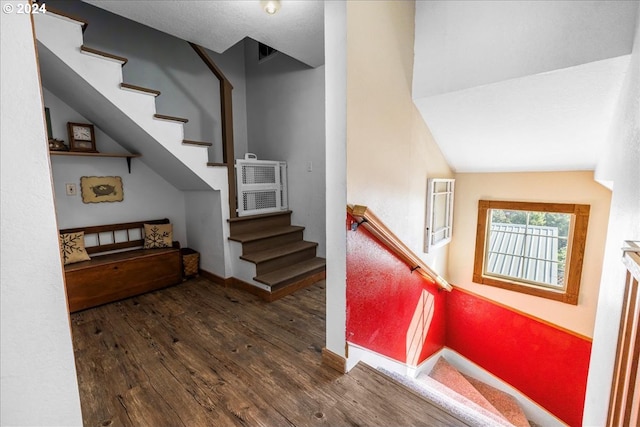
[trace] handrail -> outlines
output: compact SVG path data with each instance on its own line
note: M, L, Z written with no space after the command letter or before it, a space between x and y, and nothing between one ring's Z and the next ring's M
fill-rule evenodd
M627 269L623 304L620 322L615 365L610 395L607 425L609 427L636 425L640 422L640 388L638 384L638 367L640 351L640 332L638 328L640 321L640 296L639 292L640 272L640 247L637 242L626 241L623 250L623 263Z
M222 149L223 163L227 165L228 175L230 217L233 218L237 216L236 205L236 192L235 181L233 127L232 104L232 93L233 87L230 82L209 56L203 47L193 43L189 43L194 50L220 82L221 123L223 145Z
M452 286L436 272L425 263L409 248L369 209L365 206L357 205L347 205L347 212L357 220L358 226L363 226L389 248L393 253L410 266L411 272L415 271L424 277L433 281L440 287L448 291L452 291Z

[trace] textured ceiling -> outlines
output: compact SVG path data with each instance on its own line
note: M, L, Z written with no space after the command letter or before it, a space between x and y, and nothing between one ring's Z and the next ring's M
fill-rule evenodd
M312 0L281 0L281 9L275 15L267 15L261 6L261 2L256 0L227 0L205 1L174 0L152 1L147 0L125 1L103 0L84 0L85 2L191 42L198 44L219 53L223 52L247 36L268 45L312 67L316 67L324 64L324 7L322 1Z
M415 102L451 166L458 172L487 171L521 171L594 169L601 145L606 139L614 106L628 66L628 56L632 49L638 2L614 1L476 1L418 1L416 7L416 29L413 92Z

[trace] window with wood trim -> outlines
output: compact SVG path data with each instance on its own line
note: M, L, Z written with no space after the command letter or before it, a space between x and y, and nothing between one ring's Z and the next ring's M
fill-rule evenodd
M578 301L590 206L579 204L544 203L528 202L494 201L480 200L478 206L478 216L473 281L479 283L577 305Z

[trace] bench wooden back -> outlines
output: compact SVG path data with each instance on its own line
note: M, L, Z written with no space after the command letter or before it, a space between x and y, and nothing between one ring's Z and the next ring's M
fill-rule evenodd
M88 254L93 254L132 248L141 248L144 244L144 224L166 224L171 223L167 218L162 219L133 222L81 227L65 229L60 229L60 234L73 233L84 231L85 235L85 247ZM96 245L86 246L87 236L95 235ZM89 237L91 241L95 238ZM133 233L131 233L135 230L140 230Z

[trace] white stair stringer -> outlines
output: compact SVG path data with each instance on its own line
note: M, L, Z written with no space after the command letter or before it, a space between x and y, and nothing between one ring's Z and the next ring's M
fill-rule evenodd
M225 167L207 167L207 148L182 145L184 136L182 123L160 120L153 117L156 112L154 95L121 89L122 71L121 62L98 56L81 52L80 47L83 43L81 23L53 14L37 14L35 20L43 85L77 110L130 151L144 153L144 162L179 189L184 190L220 190L225 199L228 193L227 172Z

